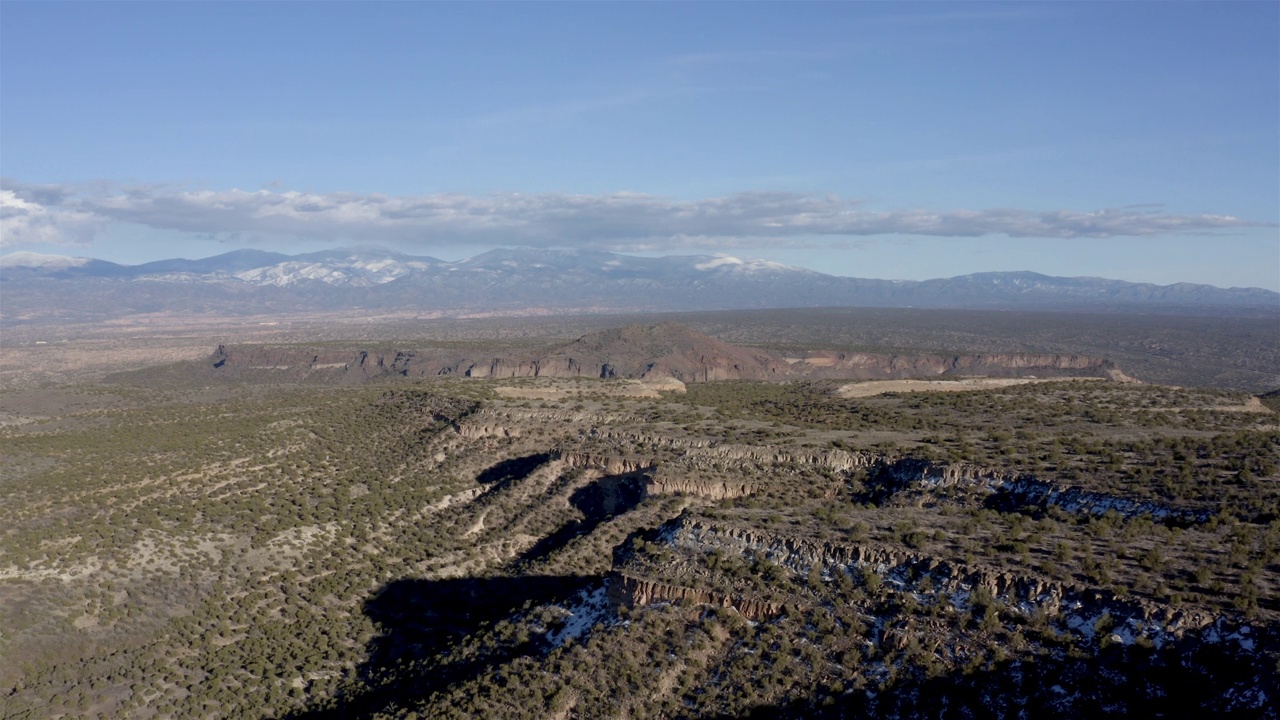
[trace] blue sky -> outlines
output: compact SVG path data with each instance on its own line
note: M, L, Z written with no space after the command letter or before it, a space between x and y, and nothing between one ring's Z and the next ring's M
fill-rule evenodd
M123 262L210 255L247 245L288 252L366 243L455 260L500 245L581 247L653 254L722 253L767 258L842 275L915 279L1014 269L1164 283L1185 281L1280 290L1280 3L759 3L523 3L6 3L0 4L0 160L3 249L92 256Z

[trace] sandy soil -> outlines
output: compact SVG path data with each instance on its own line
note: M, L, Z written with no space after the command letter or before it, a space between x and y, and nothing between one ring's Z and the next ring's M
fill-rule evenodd
M633 398L645 398L654 399L660 397L660 392L686 392L685 384L680 381L670 378L651 381L645 380L613 380L587 383L554 384L547 386L500 386L493 389L500 397L516 399L539 399L552 400L576 397L586 394Z
M1153 409L1162 412L1179 412L1187 410L1206 410L1228 412L1261 413L1274 413L1271 409L1264 405L1258 397L1251 397L1242 404L1238 405L1206 406L1198 407L1182 407L1160 408Z
M847 398L869 397L892 392L952 392L981 390L1014 386L1034 383L1070 381L1100 381L1104 378L967 378L952 380L895 380L867 381L847 384L838 389L837 393L840 397Z
M61 383L90 380L115 372L174 362L198 359L209 355L215 345L207 340L196 341L170 340L145 343L141 341L70 341L63 343L0 348L0 389L14 389L35 387L45 383Z

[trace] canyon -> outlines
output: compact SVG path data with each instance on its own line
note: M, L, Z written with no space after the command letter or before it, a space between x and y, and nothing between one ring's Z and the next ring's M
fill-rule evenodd
M1104 377L1117 380L1128 379L1111 360L1088 356L1023 353L949 355L913 355L816 351L792 358L773 351L732 345L673 322L592 333L561 346L483 357L443 349L365 350L337 350L260 346L217 346L209 361L219 375L249 380L332 383L358 383L386 377L426 378L440 376L504 379L527 378L569 378L675 380L685 383L737 380L777 381L802 378L907 379L970 376L1015 377Z

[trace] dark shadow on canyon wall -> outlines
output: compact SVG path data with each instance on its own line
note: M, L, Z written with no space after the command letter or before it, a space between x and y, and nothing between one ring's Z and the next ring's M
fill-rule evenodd
M570 497L570 504L582 514L582 518L569 521L522 553L517 560L516 567L523 567L547 557L563 547L577 537L590 534L601 524L609 519L634 509L644 498L644 479L634 474L623 474L604 477L576 490Z
M1207 642L1191 634L1162 648L1112 645L1095 652L1064 648L973 668L957 668L934 674L917 665L897 670L895 681L842 691L827 683L795 686L795 699L779 704L763 704L740 713L712 716L717 720L768 718L835 720L858 718L1168 718L1210 717L1276 719L1273 699L1280 696L1280 681L1271 652L1241 653L1229 641ZM438 581L400 580L382 587L363 607L382 632L368 644L369 660L360 666L358 677L335 696L316 701L311 707L286 717L293 719L361 718L408 709L434 693L476 679L519 657L543 654L549 649L541 638L512 637L463 653L457 641L493 634L497 622L527 608L546 603L564 603L603 580L597 576L542 576L519 578L470 578ZM1265 629L1257 639L1272 647L1273 634Z
M859 718L939 718L1016 720L1022 718L1230 718L1274 720L1278 713L1272 701L1280 687L1275 667L1267 667L1264 659L1230 652L1224 643L1211 644L1189 637L1159 648L1110 646L1094 656L1065 653L1040 655L997 663L977 670L959 670L931 677L916 672L871 693L861 690L773 705L760 705L744 713L714 716L713 720L802 719L807 720L841 720Z
M537 468L551 459L551 454L542 453L508 459L497 463L478 474L476 480L479 484L491 486L491 490L504 488L519 480L524 479L534 472Z
M494 644L488 652L462 653L456 648L463 638L493 631L493 624L527 607L569 601L582 590L603 580L597 576L539 576L519 577L466 578L442 580L397 580L382 587L363 605L363 610L381 631L367 646L368 660L359 667L357 678L336 695L288 717L294 719L339 719L365 717L389 711L486 672L493 667L524 655L545 652L541 638L519 639Z

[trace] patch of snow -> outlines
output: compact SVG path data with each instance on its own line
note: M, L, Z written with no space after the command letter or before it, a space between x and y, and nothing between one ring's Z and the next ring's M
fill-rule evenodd
M1110 635L1111 640L1127 646L1133 644L1141 633L1141 622L1135 619L1131 619L1124 624L1113 629Z
M760 259L754 259L744 264L740 269L750 273L761 272L771 272L791 270L795 268L776 262Z
M137 278L137 282L167 282L171 283L206 284L219 283L227 280L228 276L223 273L202 274L189 272L174 272L170 273L156 273L141 276Z
M1095 624L1097 620L1102 615L1100 614L1093 618L1089 618L1079 615L1071 615L1067 617L1066 623L1067 627L1079 633L1087 639L1092 640L1095 634Z
M565 608L569 615L562 627L548 634L547 638L553 647L560 647L569 640L575 640L584 635L596 626L606 621L612 616L612 612L605 587L601 585L593 590L581 590L576 599Z
M304 281L319 281L327 284L366 287L387 283L418 270L430 267L430 264L421 262L403 263L392 258L364 259L354 256L343 261L314 263L297 261L284 262L271 266L243 271L234 275L237 279L260 285L288 286Z
M703 263L699 263L694 266L696 270L708 270L727 265L743 265L744 261L735 257L724 255L719 255L708 261Z
M793 271L798 269L779 263L762 259L743 260L738 258L726 255L718 255L706 262L695 264L695 269L705 271L724 268L733 272L751 274L763 272Z
M1254 639L1247 637L1251 628L1246 626L1241 628L1237 631L1225 637L1230 640L1235 640L1240 647L1246 651L1253 651L1256 645Z
M903 591L908 587L908 569L904 566L898 566L886 571L880 571L883 575L883 579L888 585L896 590Z
M1229 701L1227 707L1231 709L1246 708L1255 710L1267 707L1268 695L1262 688L1254 687L1246 689L1231 688L1226 691L1225 696Z
M397 269L400 264L394 260L389 258L372 261L357 261L352 263L352 266L372 272L383 272L389 268L393 269Z

